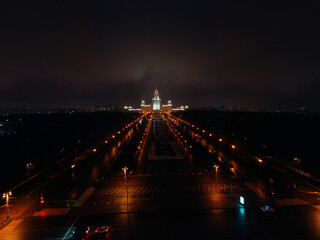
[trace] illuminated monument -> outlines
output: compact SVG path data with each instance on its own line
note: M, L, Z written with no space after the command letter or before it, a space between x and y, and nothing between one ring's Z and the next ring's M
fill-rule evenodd
M141 111L142 113L151 112L167 112L169 113L173 111L177 111L184 110L190 108L187 106L183 106L176 108L172 108L172 103L170 99L167 104L161 104L161 101L157 87L156 87L154 92L154 96L152 99L152 105L147 105L144 100L142 100L141 105L141 109L135 109L130 106L125 106L124 109L131 111Z
M159 93L156 87L154 94L154 98L152 100L152 110L154 111L158 111L156 110L160 111L161 107L161 100L159 96Z
M169 100L167 105L165 105L161 104L161 98L160 100L158 89L156 88L154 92L154 96L152 100L152 105L146 105L144 100L142 100L141 107L141 112L145 113L146 112L152 112L150 111L159 112L157 111L166 112L172 112L172 105L171 100Z

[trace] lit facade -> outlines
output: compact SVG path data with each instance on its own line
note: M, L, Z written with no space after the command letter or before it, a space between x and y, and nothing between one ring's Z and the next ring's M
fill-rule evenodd
M159 93L156 87L154 94L154 98L152 100L152 110L155 111L160 111L161 107L161 100L159 96Z
M125 110L134 111L140 111L143 113L155 111L156 112L162 111L160 112L165 112L169 113L173 111L184 110L188 108L188 106L182 106L178 108L174 108L173 109L171 100L168 101L167 104L161 104L161 100L160 98L158 89L156 88L154 92L154 96L152 99L152 104L150 105L146 104L144 100L141 101L141 109L135 109L130 106L129 107L127 106L124 107Z

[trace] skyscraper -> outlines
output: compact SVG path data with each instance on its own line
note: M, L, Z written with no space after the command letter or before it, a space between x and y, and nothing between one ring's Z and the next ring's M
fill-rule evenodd
M154 94L154 98L152 100L152 110L160 110L161 108L161 100L159 96L159 93L156 87Z

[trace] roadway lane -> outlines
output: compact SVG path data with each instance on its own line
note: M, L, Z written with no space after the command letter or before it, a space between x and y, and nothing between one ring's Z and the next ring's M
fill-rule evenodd
M66 239L71 239L71 234L66 235L67 232L71 232L79 227L88 226L110 225L111 230L108 239L175 239L320 239L320 220L318 215L319 211L313 207L307 206L292 206L277 208L274 215L264 214L255 208L226 208L203 211L199 210L196 211L187 209L183 212L165 211L148 213L96 214L82 216L78 217L70 216L52 216L31 218L19 224L11 235L5 239L11 240Z

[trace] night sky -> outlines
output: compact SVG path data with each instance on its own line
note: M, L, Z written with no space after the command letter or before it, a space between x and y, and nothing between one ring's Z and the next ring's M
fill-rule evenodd
M246 107L259 110L292 109L303 106L313 109L320 109L320 1L230 1L226 0L214 1L131 1L112 1L102 0L80 1L60 0L18 1L12 0L0 3L0 107L69 107L93 105L138 106L143 98L150 104L154 86L158 85L160 96L164 101L171 99L174 105L189 105L193 107L225 105L229 106Z

